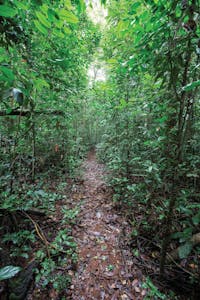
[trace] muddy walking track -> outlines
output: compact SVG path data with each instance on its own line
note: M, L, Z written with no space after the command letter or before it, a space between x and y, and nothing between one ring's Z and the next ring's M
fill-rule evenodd
M83 188L83 194L81 208L78 218L78 223L74 228L73 234L77 243L78 257L77 269L73 276L71 287L71 294L69 299L76 300L109 300L114 300L143 299L147 292L140 286L143 279L142 273L134 267L131 251L129 245L129 238L131 230L124 217L114 208L111 197L111 192L105 183L104 177L105 173L104 166L98 163L94 153L90 153L86 161L83 166L84 170L83 179L84 179ZM72 195L73 201L79 201L76 190Z

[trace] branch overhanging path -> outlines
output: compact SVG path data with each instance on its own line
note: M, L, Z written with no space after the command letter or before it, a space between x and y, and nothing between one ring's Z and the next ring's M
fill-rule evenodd
M84 173L83 178L84 180L81 210L77 219L79 223L74 227L74 236L77 243L78 255L78 260L77 269L72 280L71 290L72 294L70 299L76 300L103 299L122 299L126 300L131 299L143 299L146 291L141 288L142 276L141 272L135 268L128 243L128 236L131 232L131 229L126 221L116 210L113 206L111 196L111 192L103 179L105 173L104 166L97 163L96 158L94 153L90 153L88 158L84 165ZM75 191L71 198L77 201L77 191Z

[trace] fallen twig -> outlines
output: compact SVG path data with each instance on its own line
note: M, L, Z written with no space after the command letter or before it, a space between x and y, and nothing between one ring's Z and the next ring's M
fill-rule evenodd
M39 225L25 212L22 213L33 223L33 224L35 228L36 232L41 240L43 240L41 241L45 243L43 244L45 244L48 256L50 259L50 256L49 247L48 247L50 243L47 240Z

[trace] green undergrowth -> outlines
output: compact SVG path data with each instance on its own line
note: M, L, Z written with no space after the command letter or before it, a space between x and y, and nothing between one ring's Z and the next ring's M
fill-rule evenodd
M77 261L77 246L72 236L72 226L76 221L76 217L79 211L79 207L71 207L70 200L70 192L73 185L73 179L68 178L63 174L59 179L55 177L48 182L44 173L44 179L43 184L39 183L22 186L20 190L14 194L2 193L4 197L3 205L1 205L0 212L1 227L0 228L2 238L0 243L1 265L0 271L4 271L3 267L11 265L19 267L17 277L6 282L8 285L8 293L14 296L22 281L23 273L29 272L33 274L30 278L30 282L24 285L24 290L29 287L34 275L35 283L32 283L34 290L40 289L42 293L47 293L48 289L54 289L56 293L61 294L66 290L70 283L71 279L71 275L70 271L74 269ZM8 274L7 278L13 277L13 269L6 270ZM34 260L34 264L30 272L30 266ZM15 280L18 276L19 280Z

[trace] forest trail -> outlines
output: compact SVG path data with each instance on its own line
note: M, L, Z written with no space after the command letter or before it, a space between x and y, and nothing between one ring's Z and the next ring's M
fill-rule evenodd
M127 222L116 210L113 206L111 198L111 192L105 183L103 177L105 174L104 166L98 163L94 153L90 153L86 161L83 166L84 170L83 198L84 200L78 218L78 223L74 229L74 237L77 243L78 255L78 259L77 270L72 281L71 290L71 299L76 300L87 300L91 299L95 300L117 300L142 299L146 292L141 287L141 282L138 277L142 278L142 274L137 272L137 278L134 278L135 271L132 256L129 249L127 236L130 235L131 230ZM73 199L77 198L77 192L74 192Z

